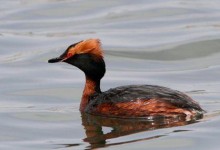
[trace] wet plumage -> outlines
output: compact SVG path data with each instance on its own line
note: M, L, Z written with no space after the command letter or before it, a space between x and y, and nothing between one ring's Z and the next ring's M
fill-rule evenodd
M114 107L115 110L119 112L119 109L125 109L125 113L119 113L118 112L118 116L123 117L135 117L137 113L141 111L139 114L140 117L149 116L151 115L156 116L155 112L156 112L160 115L165 114L163 115L170 116L172 113L172 111L167 111L168 108L174 109L178 108L179 109L184 109L183 111L179 110L174 113L181 115L182 113L193 112L197 113L198 112L203 111L199 104L193 100L188 96L181 92L164 87L152 85L130 85L128 86L123 86L111 89L105 92L99 94L95 94L91 96L89 103L85 110L87 112L93 114L98 114L102 115L102 112L97 110L97 108L101 107L106 105L110 107ZM171 105L164 105L153 108L155 111L150 111L144 108L150 108L148 107L143 107L149 105L153 105L157 101L166 104L173 104ZM109 111L108 114L103 114L105 116L114 116L114 114ZM127 116L126 114L126 110L132 110ZM125 108L120 107L119 103L124 105ZM161 107L166 108L161 110ZM125 106L126 103L130 105ZM156 110L160 109L160 111Z

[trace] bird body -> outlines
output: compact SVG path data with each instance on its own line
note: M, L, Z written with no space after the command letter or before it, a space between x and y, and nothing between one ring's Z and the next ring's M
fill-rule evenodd
M184 93L164 87L160 86L150 85L136 85L122 86L110 89L108 91L102 92L100 88L100 84L101 80L105 73L105 64L102 50L100 40L96 39L88 39L74 44L69 46L63 54L56 58L51 59L47 62L51 63L60 62L65 62L72 65L77 67L85 73L86 81L81 101L80 107L80 111L95 115L110 117L130 118L149 117L177 117L182 116L192 118L199 115L201 116L205 111L200 107L198 103Z

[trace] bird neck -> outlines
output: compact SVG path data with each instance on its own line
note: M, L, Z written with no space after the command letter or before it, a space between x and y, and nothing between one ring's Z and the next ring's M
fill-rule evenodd
M101 93L100 84L100 79L95 80L90 78L86 76L86 81L82 97L80 107L80 111L83 112L88 104L89 102L90 97L96 93Z

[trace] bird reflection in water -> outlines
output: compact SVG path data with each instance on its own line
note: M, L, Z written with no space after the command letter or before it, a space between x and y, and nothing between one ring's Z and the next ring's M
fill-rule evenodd
M89 143L90 145L87 149L90 149L109 146L130 143L157 138L167 135L158 135L150 137L143 138L141 139L137 139L121 142L122 141L115 143L107 143L107 140L123 136L134 134L140 132L154 130L162 128L181 126L193 123L196 123L202 116L199 116L200 118L195 118L187 121L185 117L172 118L168 118L160 117L152 119L141 118L137 119L137 118L133 119L113 118L98 116L91 115L84 113L81 114L82 120L82 124L85 130L86 138L83 139L83 141ZM107 133L104 133L103 127L107 127L111 128L111 131ZM69 144L65 144L66 148L67 147L77 146L75 145ZM186 131L184 130L177 130L180 131ZM173 131L176 132L178 131Z

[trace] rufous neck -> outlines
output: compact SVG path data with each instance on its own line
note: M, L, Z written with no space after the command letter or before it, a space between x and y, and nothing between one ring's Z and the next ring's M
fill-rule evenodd
M89 99L93 94L97 93L101 93L100 86L100 80L94 80L87 77L86 76L86 81L82 97L80 107L80 111L83 112L88 104L89 100Z

